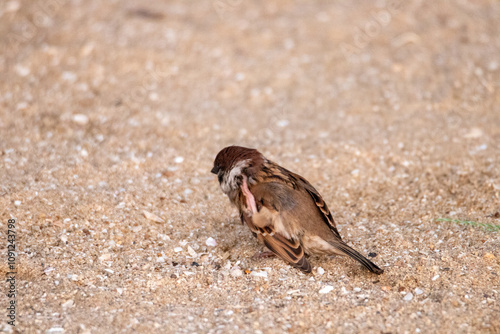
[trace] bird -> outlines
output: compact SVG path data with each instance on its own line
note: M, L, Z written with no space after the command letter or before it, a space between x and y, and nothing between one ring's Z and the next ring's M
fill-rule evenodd
M290 264L306 273L310 273L312 269L307 256L312 255L342 255L351 257L360 263L371 272L377 274L381 274L385 271L343 241L339 233L331 213L327 205L319 193L305 178L282 167L266 158L256 149L239 146L229 146L222 149L216 156L211 173L216 174L222 191L227 195L230 201L239 211L241 223L247 225L254 236L264 244L270 251Z

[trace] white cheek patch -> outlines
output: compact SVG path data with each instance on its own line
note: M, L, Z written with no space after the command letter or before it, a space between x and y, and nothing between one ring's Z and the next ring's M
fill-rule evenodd
M227 194L231 191L231 188L226 179L226 176L223 181L220 185L223 192Z
M234 190L238 188L238 179L241 175L241 173L242 169L248 166L248 160L244 160L239 162L233 167L229 173L230 174L225 174L223 178L223 182L221 184L221 188L226 194L230 192L232 190Z

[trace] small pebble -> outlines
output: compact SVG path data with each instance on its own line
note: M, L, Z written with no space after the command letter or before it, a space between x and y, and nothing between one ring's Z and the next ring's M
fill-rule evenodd
M74 114L72 118L74 122L80 125L86 125L89 121L89 117L87 115L83 114Z
M63 334L65 332L64 328L58 327L53 327L49 329L44 333L49 334Z
M330 285L326 285L326 286L319 290L320 295L321 294L325 294L329 293L334 290L334 287Z
M440 276L441 275L436 275L432 278L432 282L433 281L437 280Z
M243 271L238 267L233 268L230 272L230 275L233 277L239 277L243 276Z
M17 200L15 201L14 202L15 207L16 206L20 206L22 202L18 200Z
M44 273L47 275L54 270L54 267L48 267L44 269Z
M61 305L64 309L65 309L73 307L74 303L74 301L73 300L69 300L65 302Z
M317 269L317 273L318 275L322 275L326 272L325 271L322 267L318 267Z
M289 121L287 120L280 120L277 122L277 126L280 127L285 127L289 125Z
M253 271L249 274L252 276L257 277L267 278L267 272L265 271Z
M193 258L198 256L198 255L194 249L190 246L188 246L187 249L188 252L191 257L193 257Z
M355 292L359 292L362 290L360 289L362 288L357 287L353 288L353 291Z
M4 10L6 13L17 12L21 7L21 5L19 1L16 1L12 0L7 2Z
M105 253L103 254L99 257L100 262L101 261L106 261L110 259L111 258L111 254L109 253Z
M217 243L212 237L209 237L206 241L206 245L209 246L214 247L218 244Z
M184 249L181 247L175 247L174 250L174 252L180 252Z
M29 75L30 73L30 69L27 67L20 65L16 65L15 70L18 75L22 77L25 77Z
M496 61L491 61L488 65L488 70L491 71L496 71L499 67L499 63Z
M423 292L424 291L419 288L415 288L415 292L417 295L421 295Z
M410 292L406 294L403 299L406 301L411 301L413 298L413 294Z
M185 159L181 156L179 156L175 158L174 161L175 163L179 163L179 164L183 162L184 160Z
M16 106L16 110L23 110L27 108L28 107L28 103L23 101L24 102L19 102Z
M61 78L65 81L72 83L74 83L77 79L76 73L68 71L64 71L61 76Z
M479 128L474 127L473 129L472 127L468 133L464 135L464 138L472 139L474 138L478 138L482 136L483 135L483 131Z
M478 146L474 149L477 151L481 151L486 150L488 146L486 145L488 144L483 144Z
M143 210L143 214L145 217L147 219L154 222L159 223L164 223L165 221L160 217L156 215L145 210Z

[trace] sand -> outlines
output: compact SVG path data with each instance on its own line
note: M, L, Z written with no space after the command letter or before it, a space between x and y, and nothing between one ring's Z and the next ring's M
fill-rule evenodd
M478 226L436 220L443 217L500 226L500 3L496 1L451 2L397 1L308 2L216 0L203 2L163 1L144 3L139 1L15 0L0 3L0 230L1 272L7 275L8 219L16 219L16 327L7 324L7 282L0 296L2 330L13 333L500 333L500 231ZM257 148L268 158L306 177L326 199L343 239L385 269L384 275L375 276L347 257L312 257L313 274L304 274L276 258L255 259L251 256L264 249L242 224L210 171L216 152L231 143Z

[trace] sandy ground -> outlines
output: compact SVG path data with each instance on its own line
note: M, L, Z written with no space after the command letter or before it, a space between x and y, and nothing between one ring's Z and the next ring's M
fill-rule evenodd
M221 0L201 2L157 1L146 3L138 1L19 0L0 3L0 201L2 273L7 273L7 221L17 219L16 328L7 325L7 283L0 297L3 331L18 333L276 333L500 333L500 231L435 220L441 217L500 225L500 3L496 1L396 1L302 2ZM377 253L373 260L387 271L379 277L347 258L312 257L313 274L303 274L278 259L252 260L253 253L264 249L240 222L210 171L216 152L230 144L256 147L271 159L309 179L324 196L345 240L364 254Z

